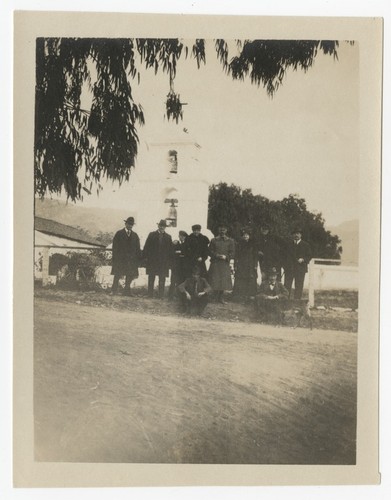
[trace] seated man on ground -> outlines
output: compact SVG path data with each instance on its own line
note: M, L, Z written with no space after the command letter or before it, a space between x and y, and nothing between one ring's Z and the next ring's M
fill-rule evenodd
M256 310L262 320L269 322L271 321L281 323L283 316L283 309L289 296L289 292L278 280L278 274L277 269L273 268L267 272L267 280L262 281L259 292L256 296L255 301Z
M201 315L208 302L208 296L212 290L205 278L201 277L200 270L197 266L192 269L192 276L179 285L177 289L180 295L180 297L185 313L192 314Z

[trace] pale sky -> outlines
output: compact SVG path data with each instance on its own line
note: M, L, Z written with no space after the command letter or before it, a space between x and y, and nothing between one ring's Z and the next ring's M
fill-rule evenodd
M164 118L165 108L164 101L169 89L168 76L160 73L156 77L151 70L142 72L140 86L133 84L133 98L144 107L146 125L139 129L140 142L158 139L169 140L170 134L188 128L188 137L202 145L202 157L207 167L209 183L232 182L244 188L252 188L254 193L276 200L295 193L306 199L310 211L321 211L328 226L336 225L344 221L358 218L359 181L358 177L359 157L359 46L341 42L337 60L319 53L314 65L307 73L290 71L272 100L264 90L246 82L234 81L224 73L216 58L213 43L208 41L206 65L197 70L195 59L190 58L179 63L175 83L175 90L188 105L184 106L184 119L182 123L168 125ZM86 197L83 202L89 206L109 206L113 208L124 208L129 195L126 185L114 191L110 184L99 197ZM136 168L141 170L142 164L136 163Z

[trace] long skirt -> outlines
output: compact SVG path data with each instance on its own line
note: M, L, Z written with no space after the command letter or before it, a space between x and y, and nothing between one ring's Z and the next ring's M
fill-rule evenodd
M212 261L209 270L209 282L213 290L218 291L227 291L232 290L232 286L231 269L229 264L227 261L218 260Z
M257 292L257 283L255 275L244 275L236 274L234 282L233 293L235 296L248 297L255 296Z

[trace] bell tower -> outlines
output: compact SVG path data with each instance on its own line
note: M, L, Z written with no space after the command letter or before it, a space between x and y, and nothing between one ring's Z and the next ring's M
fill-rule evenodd
M173 141L145 142L145 149L139 162L139 166L136 170L137 174L137 188L134 193L137 197L137 231L144 242L147 234L157 228L156 223L162 219L166 220L167 226L166 231L176 240L180 229L190 233L192 224L198 223L206 230L207 222L209 186L202 163L202 148L197 142L193 141L184 133L182 137L173 138Z

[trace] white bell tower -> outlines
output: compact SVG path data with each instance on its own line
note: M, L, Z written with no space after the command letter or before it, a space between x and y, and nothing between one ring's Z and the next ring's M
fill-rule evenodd
M209 184L206 178L205 171L202 160L202 150L200 145L183 132L180 137L172 137L172 140L150 141L145 143L144 151L140 156L136 170L137 174L137 182L135 186L134 194L137 200L133 200L137 206L136 229L143 243L149 232L157 229L157 222L164 218L168 226L166 230L176 240L180 229L190 233L192 224L201 224L203 232L207 232L207 223Z

